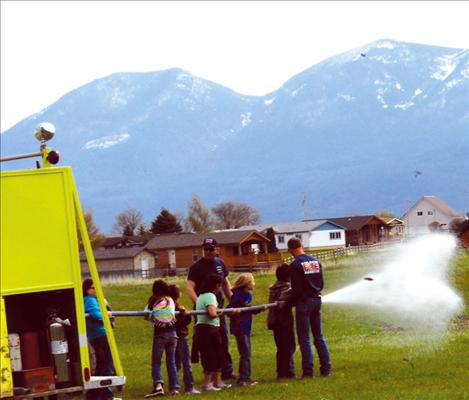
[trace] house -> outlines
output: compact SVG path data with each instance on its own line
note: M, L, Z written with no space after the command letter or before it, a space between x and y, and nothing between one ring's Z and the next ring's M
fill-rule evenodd
M379 218L383 220L386 224L388 228L386 232L388 236L386 238L391 240L403 238L405 234L405 225L403 221L395 217L384 217L380 216Z
M363 216L337 217L326 219L329 221L343 227L345 230L345 242L346 246L353 246L373 244L386 239L388 235L388 227L384 221L374 215L365 215Z
M403 221L406 227L406 234L412 236L427 233L433 230L440 230L447 231L450 229L452 221L460 219L464 220L465 218L463 213L458 213L436 196L423 196L420 200L407 211L402 218Z
M335 223L328 220L311 220L304 221L271 225L256 225L255 227L265 233L268 228L272 228L275 236L275 244L279 251L288 251L287 243L290 238L297 237L302 240L304 246L306 250L319 249L328 249L341 247L345 247L345 231L343 227Z
M156 275L155 266L155 256L153 252L141 246L136 247L111 249L94 250L94 256L97 267L101 277L110 275L152 277ZM84 275L89 274L89 270L85 253L80 251L80 258L82 271Z
M218 231L207 234L185 233L163 234L157 235L145 246L150 250L155 253L156 269L169 269L170 274L178 268L187 268L202 256L202 243L205 237L210 236L217 240L219 248L219 255L228 267L232 267L253 266L262 264L277 263L281 262L281 256L278 252L272 253L268 251L268 244L270 240L260 232L252 230L232 230Z

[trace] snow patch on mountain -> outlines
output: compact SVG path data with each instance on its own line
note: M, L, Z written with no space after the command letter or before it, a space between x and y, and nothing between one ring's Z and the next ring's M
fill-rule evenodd
M112 92L112 94L110 100L110 107L112 108L116 108L121 107L127 105L128 101L128 98L125 92L118 87L115 87Z
M457 64L455 57L455 55L448 55L439 57L435 58L436 65L436 71L430 76L434 79L442 81L446 79L454 70L456 68Z
M468 62L465 66L465 68L461 70L461 75L466 79L468 79L469 77L469 64Z
M187 90L193 97L198 98L203 97L208 95L211 90L211 86L201 79L186 73L179 73L176 79L177 82L176 85L178 88Z
M251 117L252 113L251 112L241 113L241 123L242 127L244 127L248 125L252 122Z
M394 105L394 108L404 110L406 110L411 107L415 105L415 103L411 101L407 102Z
M275 97L265 100L264 99L264 104L268 106L272 104L274 104L272 103L276 100L277 96L273 96Z
M337 96L337 98L342 99L347 102L350 102L355 100L355 97L353 95L349 94L339 93Z
M451 87L457 86L457 84L462 80L452 79L451 81L447 82L445 86L448 88L453 88Z
M445 84L446 88L450 89L459 85L469 78L469 63L467 63L464 68L460 70L459 74L456 76L452 79Z
M367 57L371 60L383 63L384 64L396 64L398 61L393 57L385 55L374 55Z
M86 150L93 149L105 149L113 146L123 142L129 139L130 135L127 133L121 133L123 134L110 135L88 141L82 148Z
M393 42L389 41L381 41L383 42L378 42L376 46L378 48L393 49L395 48L395 44Z
M378 102L380 102L381 103L383 108L388 108L388 106L385 101L383 96L380 94L378 94L377 97Z

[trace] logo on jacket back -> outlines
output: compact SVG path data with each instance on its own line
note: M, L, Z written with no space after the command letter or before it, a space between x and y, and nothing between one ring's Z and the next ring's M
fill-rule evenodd
M303 268L304 274L311 274L320 273L320 266L319 262L314 260L315 261L306 261L301 263L301 264Z

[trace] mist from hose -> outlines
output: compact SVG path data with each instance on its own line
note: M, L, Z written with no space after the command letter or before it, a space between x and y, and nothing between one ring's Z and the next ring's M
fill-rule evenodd
M409 323L418 328L445 329L455 315L463 309L464 303L462 298L451 286L449 282L449 268L457 246L456 240L453 236L446 234L430 234L410 241L406 244L398 246L392 250L392 261L383 265L377 273L370 276L372 280L361 280L327 295L323 297L323 303L337 303L367 306L378 309L386 318L390 319L395 323Z

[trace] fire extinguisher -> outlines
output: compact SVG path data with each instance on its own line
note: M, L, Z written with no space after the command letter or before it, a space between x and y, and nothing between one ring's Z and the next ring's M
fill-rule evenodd
M66 322L71 323L67 320L63 321L56 317L55 322L50 323L48 327L49 333L51 352L54 361L56 380L56 385L64 387L69 383L71 378L70 369L69 351L68 344L65 333L65 328Z

